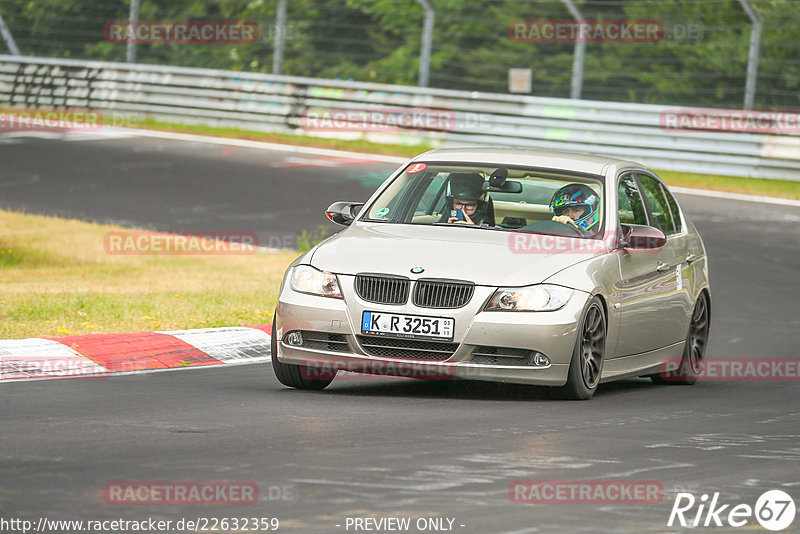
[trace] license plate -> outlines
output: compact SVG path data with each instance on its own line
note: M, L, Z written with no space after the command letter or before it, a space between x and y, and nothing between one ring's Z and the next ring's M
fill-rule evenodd
M453 340L454 318L411 315L368 311L364 311L362 317L361 330L363 334L445 341Z

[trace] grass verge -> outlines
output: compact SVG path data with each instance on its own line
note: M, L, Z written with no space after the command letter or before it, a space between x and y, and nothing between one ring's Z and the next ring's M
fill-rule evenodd
M271 322L282 275L288 265L300 253L293 251L239 255L111 255L104 250L104 237L107 232L128 230L115 225L101 225L72 220L0 210L0 227L8 229L0 238L0 339L14 339L82 334L201 328L267 323Z
M668 185L737 193L760 196L766 196L793 199L800 199L800 181L734 177L677 172L673 171L657 171L659 175Z
M372 142L364 140L350 140L288 134L270 133L260 131L226 127L171 123L145 118L136 125L141 128L157 130L232 138L313 147L395 156L411 158L434 147L424 144L410 145L388 144Z
M276 134L244 129L170 123L147 118L141 121L140 127L148 129L262 141L296 145L309 146L404 157L412 157L435 147L428 145L400 145L376 143L363 140L342 140L298 135ZM800 181L746 178L668 171L657 171L668 185L763 196L769 196L793 199L800 199Z

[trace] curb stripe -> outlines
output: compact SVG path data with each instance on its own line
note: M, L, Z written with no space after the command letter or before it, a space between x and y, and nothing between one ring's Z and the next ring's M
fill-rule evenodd
M32 338L20 340L8 340L0 342L0 380L23 380L41 378L69 378L79 376L108 374L105 368L86 358L69 347L59 342L47 339Z
M99 334L46 338L34 338L19 340L0 340L0 381L36 380L64 378L93 378L99 375L124 374L192 368L224 364L237 365L270 361L271 323L249 326L115 334Z
M231 327L210 330L202 329L175 331L161 333L173 336L191 346L195 347L211 357L223 363L240 363L248 361L262 361L268 358L270 354L270 336L260 329L244 327Z
M78 336L70 336L52 339L64 344L111 371L127 371L177 367L191 365L205 365L222 363L189 344L173 336L152 332L126 334L101 334Z
M271 337L272 328L273 324L271 323L267 323L269 324L253 325L247 325L246 328L256 329L262 331L267 334L268 337Z

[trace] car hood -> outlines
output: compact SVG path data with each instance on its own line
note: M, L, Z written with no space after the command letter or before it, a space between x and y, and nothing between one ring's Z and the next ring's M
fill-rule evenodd
M343 275L354 275L358 273L381 273L405 276L411 278L444 278L470 281L479 285L498 286L522 286L541 282L563 269L607 251L601 241L472 228L380 223L359 223L328 239L319 245L310 260L311 265L321 270ZM418 274L410 273L415 266L425 270Z

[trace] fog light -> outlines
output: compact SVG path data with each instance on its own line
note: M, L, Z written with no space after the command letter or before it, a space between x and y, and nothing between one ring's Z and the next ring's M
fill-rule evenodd
M295 346L301 346L303 343L303 339L301 333L296 331L290 333L285 337L285 341L288 345Z
M550 361L548 357L540 353L536 353L533 358L533 364L536 366L546 366L550 365Z

